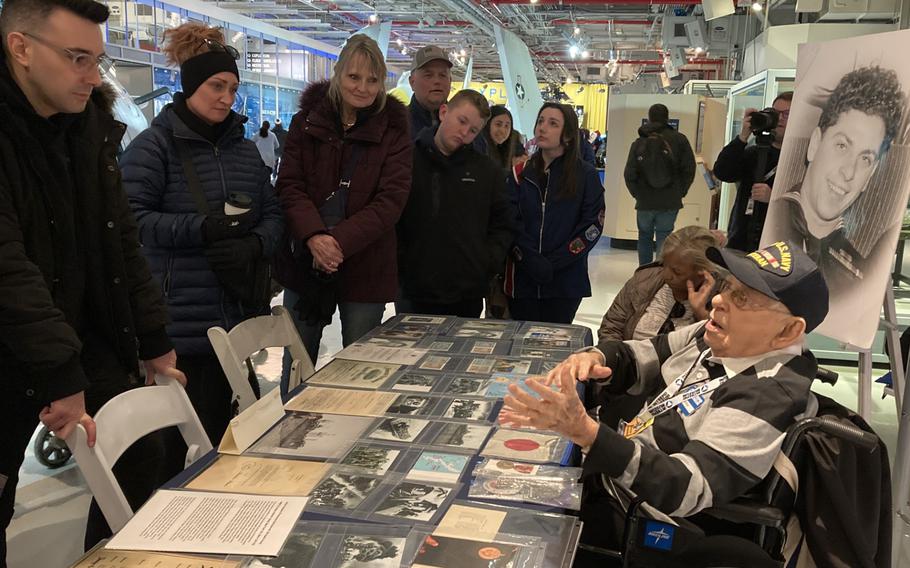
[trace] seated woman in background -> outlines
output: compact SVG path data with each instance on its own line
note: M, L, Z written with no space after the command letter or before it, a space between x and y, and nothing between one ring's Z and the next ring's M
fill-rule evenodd
M722 246L717 235L705 228L696 226L686 226L672 233L665 241L660 261L639 267L619 292L603 319L598 332L599 340L618 340L645 339L677 329L708 317L707 305L713 293L715 279L711 272L713 265L705 256L706 248L713 246Z

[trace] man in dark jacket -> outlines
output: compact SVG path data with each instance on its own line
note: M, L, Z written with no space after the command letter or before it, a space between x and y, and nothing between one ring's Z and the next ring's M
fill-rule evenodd
M412 187L408 202L398 226L400 279L405 304L396 302L397 311L476 317L480 315L490 279L504 262L506 251L513 238L514 221L500 170L487 156L478 153L470 144L482 129L490 113L487 101L477 91L465 90L456 94L450 102L440 107L440 125L434 130L426 129L417 140L414 151Z
M439 107L447 101L451 88L451 71L452 63L445 52L440 48L434 45L428 45L415 52L410 70L409 83L413 91L412 97L409 105L411 132L412 140L416 140L424 128L434 129L439 123Z
M774 132L774 138L767 150L766 163L760 179L755 179L755 171L758 160L759 149L756 145L746 146L752 136L751 114L757 110L753 108L746 109L743 116L741 131L719 154L713 166L714 175L719 179L726 182L739 182L729 222L727 247L747 252L758 249L767 213L772 188L782 145L786 130L793 93L785 92L777 96L772 105L779 118L778 125Z
M5 530L12 516L18 472L27 444L39 421L64 438L80 423L94 445L95 427L90 415L112 397L140 383L138 360L143 359L147 377L159 373L186 380L175 367L176 357L165 331L167 314L159 286L154 282L139 249L136 225L122 190L115 156L125 127L110 115L114 95L103 89L99 69L110 66L98 24L107 21L108 7L90 0L7 0L0 15L3 44L0 60L0 220L0 454L0 566L5 566ZM129 501L135 508L157 487L156 463L139 463L154 456L128 450L114 468ZM87 539L105 524L96 505L90 514Z
M669 111L664 104L654 104L648 110L648 122L639 129L639 138L631 146L624 174L626 185L636 201L638 232L638 252L640 266L653 261L655 252L659 255L664 240L673 230L677 214L694 179L696 165L693 151L687 137L669 125ZM658 146L657 154L662 155L659 163L651 163L649 147ZM656 248L654 241L656 232Z
M276 156L279 160L282 155L286 139L288 135L288 131L284 127L282 122L280 118L275 118L275 126L272 128L272 132L276 135L279 145L276 152Z

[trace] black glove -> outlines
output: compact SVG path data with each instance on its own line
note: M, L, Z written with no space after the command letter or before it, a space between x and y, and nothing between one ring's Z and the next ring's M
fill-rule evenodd
M237 270L249 266L262 256L262 245L258 236L254 234L240 238L226 239L218 241L205 248L205 254L213 271L226 270Z
M256 225L252 210L242 214L227 216L219 213L207 215L203 223L202 228L204 241L208 244L228 239L235 239L247 236L252 228Z

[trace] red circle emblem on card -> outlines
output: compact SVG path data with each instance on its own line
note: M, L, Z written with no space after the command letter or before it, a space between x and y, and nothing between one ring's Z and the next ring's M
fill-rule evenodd
M532 451L539 448L541 444L529 439L511 439L504 442L506 448L516 451Z
M479 549L478 554L481 559L488 560L494 560L500 558L502 555L502 551L494 547L486 547Z

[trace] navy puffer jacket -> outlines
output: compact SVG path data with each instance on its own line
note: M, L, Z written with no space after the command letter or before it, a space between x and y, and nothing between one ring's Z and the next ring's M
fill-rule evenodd
M270 173L253 142L245 139L243 127L246 118L233 112L228 119L234 123L214 145L188 127L169 104L153 121L151 126L133 140L121 158L124 188L139 225L140 239L154 275L162 285L172 321L167 330L179 355L206 354L213 352L206 333L211 326L221 326L228 330L238 323L257 314L225 295L204 254L203 227L204 215L199 213L187 184L174 136L186 139L192 151L193 163L211 211L223 211L226 196L233 191L246 193L252 198L254 215L258 212L259 221L252 232L260 236L265 257L272 257L284 230L283 214L270 181Z

